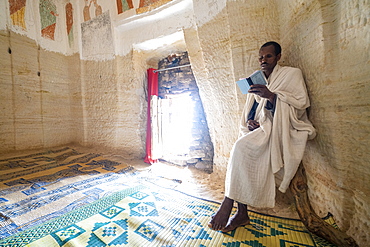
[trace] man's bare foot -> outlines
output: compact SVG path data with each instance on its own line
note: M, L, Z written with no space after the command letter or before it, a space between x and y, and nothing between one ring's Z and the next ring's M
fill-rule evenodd
M225 197L220 207L214 216L212 216L212 218L208 225L211 229L218 231L219 230L223 230L227 223L230 216L231 211L233 206L234 201L231 199L227 197Z
M225 228L220 231L224 232L228 232L232 231L241 226L244 226L250 224L250 219L248 215L249 214L239 213L238 212L233 216L232 216L228 222L228 223Z

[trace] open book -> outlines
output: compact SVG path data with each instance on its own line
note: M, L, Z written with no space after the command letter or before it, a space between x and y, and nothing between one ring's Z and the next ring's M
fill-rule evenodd
M247 94L249 89L251 85L256 84L266 85L267 83L267 81L265 77L263 72L261 70L257 70L248 77L240 80L236 82L238 85L240 89L243 94Z

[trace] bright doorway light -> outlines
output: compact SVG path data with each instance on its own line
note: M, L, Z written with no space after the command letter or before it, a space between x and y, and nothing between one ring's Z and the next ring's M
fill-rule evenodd
M194 103L191 98L190 94L180 94L182 95L171 96L171 98L167 99L162 102L162 127L163 153L167 157L172 158L181 156L189 153L189 149L192 139L192 134L191 132L193 123L194 115Z

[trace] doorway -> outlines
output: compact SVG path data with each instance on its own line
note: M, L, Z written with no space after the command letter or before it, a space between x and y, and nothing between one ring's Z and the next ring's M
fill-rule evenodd
M182 166L191 165L204 170L212 171L213 163L213 145L210 138L208 126L197 84L191 68L187 52L179 54L172 54L160 61L158 65L158 97L153 105L155 109L152 120L155 124L152 129L154 143L153 148L153 152L159 160Z

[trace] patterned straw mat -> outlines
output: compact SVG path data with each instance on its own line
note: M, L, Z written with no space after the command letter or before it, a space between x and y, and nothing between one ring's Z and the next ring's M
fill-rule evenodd
M88 204L112 193L130 187L129 183L133 178L136 173L133 168L104 158L101 155L93 153L82 153L67 147L21 156L12 157L0 160L0 239L7 237L61 215L72 210Z
M156 185L156 180L143 178L134 169L106 159L94 154L81 154L71 148L63 149L5 160L0 160L1 177L0 212L1 236L0 247L11 246L133 246L141 247L152 246L194 246L198 247L213 246L256 246L260 247L281 246L332 246L323 240L309 233L301 221L250 212L251 224L228 233L210 230L207 225L211 215L220 207L218 203L190 196L175 190ZM335 226L334 220L330 217L326 220Z

